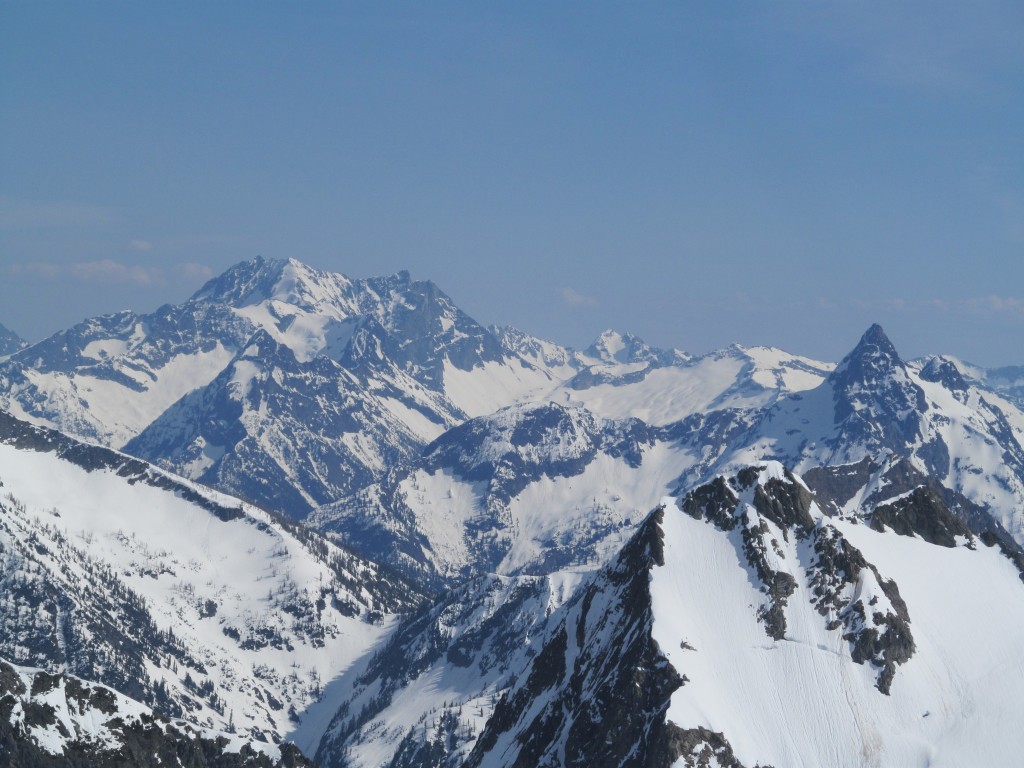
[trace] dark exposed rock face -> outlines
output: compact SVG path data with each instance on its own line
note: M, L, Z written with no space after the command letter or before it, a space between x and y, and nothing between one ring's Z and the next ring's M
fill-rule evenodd
M679 493L706 479L754 461L776 460L788 466L799 466L825 513L833 516L850 505L863 507L862 512L884 498L866 499L859 496L880 471L893 470L889 479L908 468L927 477L908 485L906 491L935 478L971 500L976 508L1024 545L1020 510L1024 508L1024 451L1013 428L1010 406L987 394L992 388L986 377L975 369L968 375L952 360L937 358L907 366L880 327L872 325L857 345L818 387L784 396L765 408L725 410L693 416L664 430L701 457L676 481ZM969 523L974 531L986 530L979 520ZM989 449L974 452L970 447L984 443Z
M25 346L25 342L17 334L0 324L0 357L11 354L19 350Z
M27 688L15 667L0 660L0 764L20 768L216 768L312 768L312 764L291 744L281 744L279 760L245 742L238 750L228 750L227 736L201 732L196 728L180 722L173 724L167 718L139 708L108 689L69 676L30 671L31 689ZM106 732L102 739L94 735L98 725ZM51 732L44 742L39 735L41 729ZM61 745L54 751L54 741Z
M855 444L868 436L880 446L901 453L921 437L922 432L921 419L928 406L924 393L910 378L905 365L881 327L876 324L870 327L858 344L829 377L828 382L832 386L835 409L834 419L838 430L836 444Z
M958 399L963 400L963 394L968 390L968 383L954 364L949 360L939 357L934 357L921 368L920 377L924 380L942 384L944 388L955 393L960 393Z
M869 456L856 463L844 465L815 467L806 471L802 475L804 481L813 493L822 511L830 515L838 514L847 503L866 486L872 475L880 468Z
M916 648L909 625L909 614L895 582L882 577L875 566L867 562L860 550L853 546L832 526L826 524L816 531L813 541L814 559L808 569L808 582L814 596L813 603L822 617L832 617L827 625L828 629L843 628L843 638L849 642L853 661L862 664L868 662L880 670L875 684L882 693L889 693L897 665L909 660ZM864 571L868 571L892 607L883 611L876 608L879 602L876 595L863 596L853 586L865 583Z
M610 565L585 581L569 601L549 615L548 579L533 577L479 577L405 620L356 680L350 701L339 711L316 755L324 766L344 766L347 750L358 750L362 735L376 722L387 722L387 711L412 681L434 674L439 665L480 677L480 689L493 696L482 733L465 721L462 701L435 702L425 720L406 733L389 759L390 768L475 765L671 766L682 757L687 765L738 765L724 735L700 729L682 729L666 721L670 694L687 681L669 663L651 636L653 618L649 585L652 568L664 564L662 524L664 511L656 511ZM472 692L474 717L481 697Z
M742 764L734 757L731 746L721 733L717 733L705 728L682 729L669 722L667 744L669 754L678 754L683 760L683 764L688 768L706 768L713 765L723 768L743 768Z
M773 478L756 488L753 501L754 506L761 515L771 520L782 529L785 537L790 529L805 533L814 527L814 521L809 512L812 504L812 496L806 488L789 476L788 482Z
M760 475L767 467L745 467L728 480L721 477L695 490L678 502L681 509L693 518L706 521L727 532L738 529L738 546L742 553L741 561L748 563L755 572L767 601L758 608L758 619L763 622L767 634L775 640L783 639L786 631L785 607L798 586L793 573L776 569L773 564L779 558L784 558L782 546L769 522L773 524L785 542L791 534L803 539L814 528L814 522L809 513L812 501L811 495L787 470L784 481L774 477L760 483ZM740 504L740 493L751 497L752 505Z
M813 594L812 602L830 630L842 629L856 663L869 663L878 669L877 686L884 694L889 692L897 666L909 660L915 648L905 604L894 581L884 579L875 567L831 525L816 522L811 513L813 496L790 472L762 479L765 467L747 467L729 479L722 477L698 488L677 502L681 510L695 519L704 520L727 533L755 575L766 600L756 610L768 636L778 641L786 638L786 609L802 578ZM782 542L791 542L810 551L810 560L805 564L788 557ZM873 593L861 594L867 572L889 605L881 605ZM859 470L856 466L851 474L856 477ZM741 495L750 500L741 504Z
M881 531L889 528L899 535L910 536L917 535L930 543L948 547L955 547L957 536L972 539L972 533L966 524L954 516L939 494L930 487L922 486L890 503L878 505L871 516L871 528Z
M669 697L686 680L669 664L651 636L649 569L664 562L661 527L664 510L655 511L613 563L572 599L524 678L503 697L467 760L467 768L497 762L511 766L628 766L659 768L669 767L688 749L731 757L731 751L721 734L686 732L665 721ZM515 745L501 754L494 753L505 734L515 733ZM538 712L534 704L538 700L545 702Z
M1024 563L1024 550L1007 530L982 507L955 490L944 487L933 477L922 472L907 458L894 459L882 457L877 461L867 458L855 464L815 468L804 473L804 478L822 509L835 514L860 492L865 495L856 506L855 513L867 519L875 530L889 529L901 535L916 535L931 543L949 547L955 546L957 536L965 538L967 547L974 547L974 537L978 537L988 546L998 545L1001 552L1020 569ZM872 487L876 488L870 494L865 491Z
M681 499L680 508L687 514L695 519L706 519L722 530L732 530L736 524L735 512L739 502L738 498L730 488L724 477L719 477L709 483L699 487Z

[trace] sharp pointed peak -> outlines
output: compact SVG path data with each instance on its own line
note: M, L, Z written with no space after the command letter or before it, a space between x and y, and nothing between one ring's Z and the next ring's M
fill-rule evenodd
M873 323L865 332L861 337L860 344L886 345L893 347L892 342L890 341L883 328L879 323Z
M884 371L900 368L905 368L905 364L880 324L874 322L861 337L857 344L831 374L830 379L836 381L852 377L857 378L875 378Z

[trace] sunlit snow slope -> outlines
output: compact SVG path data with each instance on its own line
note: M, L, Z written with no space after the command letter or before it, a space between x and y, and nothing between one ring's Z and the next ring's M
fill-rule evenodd
M107 684L158 709L224 730L230 723L239 730L275 740L289 733L302 710L318 699L324 686L382 635L390 614L411 608L422 596L401 581L296 525L112 451L75 442L56 433L33 427L0 412L0 602L0 655L16 663L57 668Z

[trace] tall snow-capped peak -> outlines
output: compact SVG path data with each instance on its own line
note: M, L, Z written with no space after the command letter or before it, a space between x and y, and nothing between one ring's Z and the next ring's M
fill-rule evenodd
M352 281L344 275L316 270L294 259L281 260L258 257L236 264L220 275L211 279L193 295L192 301L209 301L236 307L247 306L273 300L296 305L306 309L311 309L328 301L336 301L351 289Z
M844 358L830 376L829 380L838 385L863 384L869 386L900 371L905 370L905 366L894 346L880 325L876 323L868 328L852 351Z
M920 420L928 405L923 390L913 381L907 367L879 324L874 324L867 331L853 350L847 355L827 380L832 386L835 405L835 424L846 424L846 431L883 430L889 443L899 448L901 443L910 444L920 437Z

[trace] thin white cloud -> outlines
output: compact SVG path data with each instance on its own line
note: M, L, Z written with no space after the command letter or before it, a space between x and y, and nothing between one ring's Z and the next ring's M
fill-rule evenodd
M163 272L159 268L128 265L108 259L94 261L80 262L64 265L41 262L29 262L10 265L7 269L8 274L17 277L28 277L52 280L68 278L74 281L102 284L124 284L128 283L146 286L163 283Z
M995 314L1007 314L1017 316L1024 317L1024 299L1013 297L1007 297L995 295L990 295L985 297L975 298L968 301L968 305L973 309Z
M178 271L181 276L188 280L207 280L213 277L214 273L212 269L208 266L196 263L183 263L178 265Z
M19 200L5 196L0 196L0 230L16 230L73 227L89 227L107 224L116 220L117 216L113 209L90 204L73 202L34 202Z
M142 286L154 286L165 284L165 270L159 267L127 264L110 259L102 259L68 264L59 264L44 262L28 262L10 265L4 270L9 276L50 280L65 280L77 282L100 284L132 284ZM168 265L167 270L173 278L190 282L205 281L214 276L214 270L207 265L191 262Z
M129 250L140 252L149 252L153 250L154 246L152 242L142 239L136 239L131 241L128 245Z
M27 276L48 279L54 279L59 276L61 269L59 266L51 263L37 262L28 262L10 265L6 271L13 276Z
M562 288L561 297L564 304L571 307L595 307L599 304L595 298L582 294L570 287Z
M81 262L70 265L68 271L73 278L85 282L115 284L130 283L140 285L153 285L163 281L163 272L159 268L128 265L108 259L103 259L97 261Z

